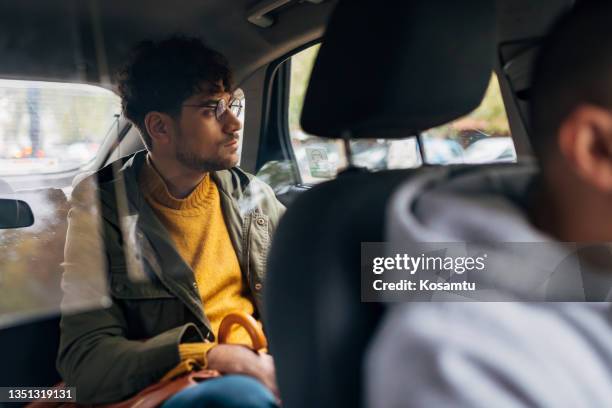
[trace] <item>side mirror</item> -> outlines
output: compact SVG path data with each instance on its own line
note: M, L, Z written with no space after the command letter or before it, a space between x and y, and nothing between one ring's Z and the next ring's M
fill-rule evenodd
M30 207L26 202L20 200L8 199L0 199L0 229L12 229L28 227L34 224L34 216Z

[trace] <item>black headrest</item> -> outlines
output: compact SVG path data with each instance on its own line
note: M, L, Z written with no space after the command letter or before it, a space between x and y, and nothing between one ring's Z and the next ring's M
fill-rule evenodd
M468 2L447 0L379 0L375 1L347 0L339 2L330 19L314 68L304 104L301 123L306 132L323 137L338 138L349 132L351 138L402 138L458 118L476 108L482 99L492 73L496 44L496 17L494 0L472 0Z

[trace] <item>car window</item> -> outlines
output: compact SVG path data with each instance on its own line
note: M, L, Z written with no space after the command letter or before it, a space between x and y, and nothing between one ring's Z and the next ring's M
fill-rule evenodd
M423 134L424 148L427 163L436 164L468 163L472 164L516 161L516 154L503 101L497 76L493 73L484 97L479 107L467 115L447 124L427 130Z
M517 160L497 77L493 73L482 103L477 109L464 117L445 125L428 130L422 133L425 156L424 161L429 164L482 163ZM289 135L302 182L312 184L334 178L339 171L346 167L347 162L341 141L322 138L308 134L302 129L299 122L308 83L314 62L320 45L317 44L291 56L291 68L288 117ZM375 170L418 167L423 163L415 137L409 137L400 140L366 139L351 141L354 164Z
M0 80L0 176L12 176L55 173L77 169L92 160L114 121L116 115L120 113L120 101L118 96L108 90L92 85L12 80Z
M51 188L45 188L11 192L6 189L0 191L0 198L22 200L29 205L34 216L34 225L17 229L0 229L0 288L2 292L0 299L0 326L19 319L59 312L62 297L61 282L68 217L70 205L67 197L61 189ZM81 226L75 239L87 246L87 251L82 251L79 255L87 266L82 272L79 291L80 295L71 299L65 306L65 310L78 310L103 305L107 300L106 281L104 276L105 260L102 253L95 250L102 247L99 216L100 211L92 180L87 182L92 185L79 197Z
M112 133L120 110L119 98L110 91L91 85L11 80L0 80L0 198L24 201L29 205L34 216L34 224L28 227L15 229L0 229L0 325L24 319L58 312L62 298L61 280L71 195L74 200L71 183L74 176L87 164L93 160L106 135ZM100 210L95 191L95 180L88 179L80 190L78 199L79 211L72 213L71 219L79 218L81 226L74 240L84 243L88 246L80 255L87 267L76 291L81 295L64 303L65 310L77 310L99 306L108 303L105 275L105 259L98 249L102 247L99 216Z

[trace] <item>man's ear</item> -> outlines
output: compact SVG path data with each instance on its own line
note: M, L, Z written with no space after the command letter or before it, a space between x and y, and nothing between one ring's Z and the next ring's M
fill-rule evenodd
M561 154L574 169L579 176L600 191L612 193L612 112L593 105L579 105L561 125L558 135L559 146Z
M155 111L152 111L147 113L144 119L144 124L149 135L154 143L158 145L167 145L171 142L173 133L172 118L167 114Z

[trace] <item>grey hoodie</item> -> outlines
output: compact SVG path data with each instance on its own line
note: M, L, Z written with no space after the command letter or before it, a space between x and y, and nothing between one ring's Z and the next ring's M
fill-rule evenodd
M542 303L517 302L456 302L402 303L391 307L367 353L365 363L366 398L370 407L612 407L612 311L609 303ZM494 282L500 291L510 293L512 298L533 299L522 278L538 278L541 267L559 255L552 251L540 256L535 243L533 256L523 257L502 253L508 242L546 243L554 248L555 244L550 237L532 227L525 214L523 199L537 172L532 165L490 167L486 169L458 172L443 168L427 171L400 187L391 199L388 214L388 242L481 242L489 250L506 257L505 262L512 278ZM518 269L521 279L514 275Z

